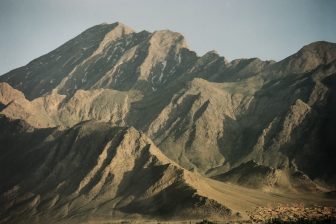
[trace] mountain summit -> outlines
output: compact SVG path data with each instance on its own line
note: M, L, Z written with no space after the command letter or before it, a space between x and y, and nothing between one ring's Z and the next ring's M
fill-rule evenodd
M310 71L316 68L321 65L325 65L330 63L336 60L336 46L334 43L330 43L325 41L318 41L305 46L301 49L295 54L287 58L280 63L279 64L279 68L282 69L286 68L288 72L289 71L295 73L299 73L305 71Z

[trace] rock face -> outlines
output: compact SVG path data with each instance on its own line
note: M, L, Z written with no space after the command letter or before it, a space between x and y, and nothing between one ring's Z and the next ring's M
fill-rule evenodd
M173 218L194 218L214 215L225 217L231 215L231 210L205 195L206 191L199 186L206 183L203 177L189 172L170 160L143 134L131 128L112 127L109 123L85 122L77 125L65 131L60 131L53 129L36 129L21 121L11 121L5 118L1 118L1 129L11 130L3 134L0 140L3 146L12 145L2 149L1 166L2 173L1 180L2 205L0 214L4 214L0 222L9 223L43 222L53 220L61 220L74 216L82 216L83 221L87 216L104 215L113 218L121 218L129 214L138 214L150 217Z
M90 134L100 136L98 129L109 130L106 126L121 127L110 129L117 136L132 130L124 127L132 126L147 135L170 160L163 156L165 162L154 163L162 173L152 178L158 181L166 173L188 173L184 169L196 171L204 175L247 186L271 189L280 183L275 175L284 176L288 183L283 189L298 191L302 188L314 191L319 188L313 181L323 182L332 187L336 186L335 166L336 144L334 137L336 133L336 43L316 42L303 47L299 52L279 62L256 59L239 59L229 62L212 50L201 57L189 49L182 34L166 30L151 33L146 31L137 32L120 23L98 25L87 30L55 50L34 60L27 65L0 76L0 114L9 119L18 119L25 123L27 130L21 131L30 133L31 129L45 131L57 129L64 139L73 138L79 130L91 130ZM71 186L77 186L83 180L83 188L88 194L98 183L83 175L95 176L98 169L105 167L101 163L96 169L92 164L79 172ZM127 201L111 205L131 211L137 212L139 208L130 202L141 198L144 192L140 192L131 199L121 199ZM80 148L75 140L73 145L67 143L62 150L56 143L54 152L59 151L61 157L70 153L79 154ZM43 168L46 175L65 177L47 172L63 172L61 168L54 168L59 162L52 161ZM93 158L107 157L104 144L98 147ZM104 187L104 180L91 195L94 199ZM36 140L30 148L45 147L42 140ZM134 161L154 160L151 156L141 158L135 153ZM257 186L250 179L257 176L263 184ZM100 178L109 174L114 177L114 171L99 174ZM76 207L77 202L62 208L67 212L71 206ZM114 191L107 190L113 199L117 197ZM62 181L53 179L53 188ZM92 120L109 123L105 125L96 124ZM149 149L139 143L135 148ZM42 157L48 162L47 155L42 153ZM58 138L50 135L51 142ZM161 213L153 209L150 214ZM76 189L70 187L72 196ZM175 178L173 174L164 178ZM160 197L152 200L161 201ZM65 200L74 199L67 196ZM77 173L75 166L72 172ZM250 168L252 173L246 173ZM108 137L112 139L122 137ZM5 125L3 131L8 129ZM114 157L110 155L111 162Z

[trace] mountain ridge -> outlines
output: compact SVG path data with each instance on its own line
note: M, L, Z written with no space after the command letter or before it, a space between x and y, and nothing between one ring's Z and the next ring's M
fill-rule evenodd
M150 32L144 31L137 33L136 34L134 30L119 22L111 24L104 24L98 25L88 29L65 44L59 47L53 51L39 58L32 61L26 66L21 67L19 71L24 74L26 78L30 77L31 72L29 70L30 65L39 70L38 72L41 73L46 74L43 67L44 63L42 59L48 57L56 57L55 64L50 66L57 67L61 66L57 62L58 60L66 55L63 51L61 56L57 56L57 53L61 51L63 46L65 47L70 44L74 42L75 45L85 45L81 48L83 52L78 52L76 56L71 51L71 56L68 56L68 59L64 59L61 70L50 70L49 68L47 73L54 73L58 75L53 78L48 78L49 83L47 83L46 77L43 77L44 81L43 86L47 88L39 87L40 92L31 93L31 89L29 93L20 87L22 83L15 80L18 74L13 76L13 72L18 72L18 69L14 70L7 73L2 76L0 81L5 81L9 83L14 87L19 89L23 91L28 98L31 99L43 94L47 91L50 91L55 88L60 89L65 85L66 80L60 81L60 72L64 71L64 78L67 74L71 76L74 71L75 67L68 63L76 63L80 62L85 64L85 60L90 60L90 58L97 56L98 52L102 53L107 46L112 44L114 40L123 39L129 35L135 34L137 36L141 39L142 34L145 33L150 34L150 37L154 37L162 33L168 33L175 34L172 36L177 36L183 40L181 48L185 48L190 51L187 47L184 38L181 34L168 30L156 31L151 34ZM330 62L333 58L334 60L336 55L332 54L334 48L332 43L319 41L302 48L298 53L292 55L291 57L295 59L296 56L302 52L312 52L314 47L319 53L318 49L323 48L324 51L332 51L326 57L326 62ZM262 61L256 58L255 59L237 59L230 62L224 61L221 66L228 66L234 69L236 63L242 61L258 61L258 63L274 64L270 67L278 67L277 64L287 64L286 60L290 60L292 58L281 60L283 61L272 63L274 62ZM199 59L205 58L209 55L214 55L215 59L222 57L217 54L211 51L200 57L196 56L196 53L191 51L188 55L195 64L195 59L191 58L196 57ZM170 37L160 37L159 44L162 39L169 40L173 39ZM99 34L100 32L101 37L94 36L95 40L91 39L90 35L95 35ZM87 79L83 77L74 78L77 80L79 79L83 80ZM76 85L73 84L71 88L80 87ZM149 66L143 66L148 76L148 72L145 68ZM251 67L248 71L255 69L257 67ZM116 52L109 52L109 54L113 53L116 58ZM179 55L177 59L178 61L182 60ZM62 86L56 87L56 83L60 84ZM93 48L92 50L86 51L87 48ZM162 51L164 47L160 46L160 51ZM161 66L161 69L165 70L163 69L162 64L156 66ZM87 46L87 45L93 42L93 45ZM256 71L259 72L265 69L265 68ZM148 52L156 52L151 50ZM153 66L152 63L151 61L150 66ZM37 83L38 79L33 83ZM96 39L99 42L94 42ZM118 43L122 44L122 42L116 42ZM22 70L24 67L26 71ZM100 87L99 86L93 87L95 88ZM31 76L34 78L36 75ZM173 46L170 43L169 46ZM37 60L40 60L37 64ZM60 90L64 92L66 90ZM312 65L311 70L314 65ZM40 65L42 68L39 68ZM143 59L139 59L140 61Z

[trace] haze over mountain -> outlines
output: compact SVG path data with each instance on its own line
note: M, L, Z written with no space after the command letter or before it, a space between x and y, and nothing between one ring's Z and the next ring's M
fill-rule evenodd
M270 202L288 202L298 200L334 204L334 200L326 201L321 195L335 189L336 135L336 44L322 41L306 45L298 52L281 61L263 61L257 58L228 61L213 50L200 57L188 47L183 35L169 30L136 32L122 23L96 25L53 51L34 60L27 65L0 76L1 144L0 164L3 171L0 176L3 205L0 210L2 222L20 223L26 218L39 222L52 218L56 222L104 217L117 218L157 217L161 218L234 217L237 211L244 215L245 210ZM296 196L275 199L269 192ZM310 192L314 199L302 198L302 192ZM246 196L252 202L244 207ZM236 195L235 200L226 194ZM259 188L253 191L246 188Z

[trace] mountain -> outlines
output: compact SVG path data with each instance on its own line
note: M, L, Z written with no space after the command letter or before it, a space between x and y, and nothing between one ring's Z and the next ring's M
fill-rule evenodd
M227 216L231 214L231 210L204 195L202 187L203 178L192 174L169 160L146 136L132 128L113 127L106 123L86 122L77 125L65 131L58 131L54 129L37 130L22 122L13 122L3 118L1 128L22 129L30 129L29 133L20 131L16 132L11 131L8 136L1 136L2 143L6 141L11 143L11 150L2 149L1 168L4 172L1 177L6 185L2 185L3 190L2 200L5 205L5 212L10 213L1 221L8 223L25 223L28 219L32 222L43 222L51 217L56 220L66 217L78 216L89 213L111 215L115 218L125 213L137 214L167 217L201 217L212 213L217 215ZM33 144L27 139L40 141L38 145ZM26 142L24 146L19 142L15 144L18 138ZM28 214L25 220L20 219L23 214Z
M335 204L332 200L321 199L317 194L306 197L298 194L274 195L212 180L197 173L186 170L166 157L147 136L133 128L123 127L114 127L109 122L86 121L64 130L53 128L35 128L21 120L12 120L2 116L0 120L1 130L5 130L0 137L1 149L0 167L2 171L0 178L2 184L0 190L1 194L0 223L81 223L93 220L107 220L180 219L201 219L205 217L216 219L237 219L246 218L246 210L251 210L259 205L282 203L293 203L299 200L305 203Z
M146 31L136 33L131 29L120 23L102 24L91 28L76 37L53 51L33 61L26 66L14 70L3 76L1 80L24 92L28 99L33 99L46 93L54 90L62 94L72 94L78 89L112 88L119 90L139 89L143 92L151 92L160 85L170 79L174 78L180 70L181 65L188 62L183 60L184 54L183 50L186 44L182 35L166 30L150 33Z
M21 217L28 213L32 219L42 219L52 216L56 220L90 213L86 216L105 215L109 208L113 210L113 216L122 218L137 214L142 217L185 217L192 210L193 217L210 216L217 213L226 216L234 215L237 211L241 213L261 202L252 203L248 208L237 206L233 199L224 195L230 192L244 191L249 196L254 194L271 201L277 201L265 191L297 195L309 192L316 196L335 189L336 142L334 138L336 131L336 44L322 41L309 44L294 54L281 61L263 61L257 58L228 61L213 50L201 56L190 50L183 35L169 30L136 32L120 22L112 24L101 24L88 29L63 45L23 66L0 76L0 108L3 149L0 155L2 170L7 170L0 178L5 187L0 192L5 198L5 206L3 220L19 221L14 215L23 203ZM118 163L118 159L113 159L117 154L107 154L106 141L117 142L112 148L125 153L134 164L129 166ZM121 179L130 174L128 185L135 185L124 192L120 190ZM61 202L55 206L39 207L42 202L56 197ZM177 211L176 202L170 199L177 196L183 198ZM129 146L119 146L120 140L129 137ZM237 193L236 200L257 200L254 196L243 198ZM27 203L11 202L14 197L23 198ZM154 196L145 192L153 187L158 190ZM136 179L137 174L145 178L143 183ZM104 167L115 167L117 170L104 171ZM163 179L177 184L165 185ZM35 181L33 173L41 173ZM82 189L76 192L81 183L85 185ZM26 186L22 192L14 190ZM15 165L4 161L16 161ZM147 208L141 211L139 205ZM42 188L38 193L33 190ZM249 188L257 189L252 193Z
M326 65L334 61L336 57L336 46L334 43L330 43L325 41L318 41L305 46L301 49L295 54L285 59L279 63L273 66L288 73L301 73L310 71L316 68L321 65Z

